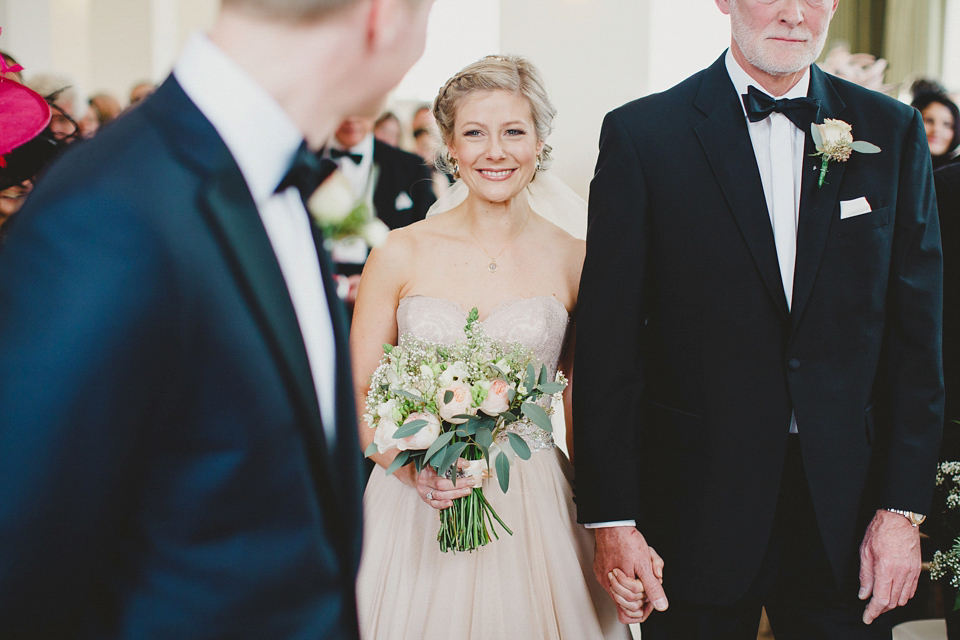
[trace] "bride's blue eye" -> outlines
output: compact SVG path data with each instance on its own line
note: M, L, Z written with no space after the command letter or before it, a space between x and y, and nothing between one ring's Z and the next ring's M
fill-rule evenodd
M464 137L475 137L480 135L483 133L479 130L474 129L476 130L469 130L463 133Z
M525 131L524 130L516 129L509 129L506 133L511 136L520 136L525 135Z

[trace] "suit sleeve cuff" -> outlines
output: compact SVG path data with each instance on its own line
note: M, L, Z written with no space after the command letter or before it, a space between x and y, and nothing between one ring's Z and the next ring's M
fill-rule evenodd
M627 526L636 527L636 520L621 520L619 521L612 521L596 523L590 523L584 524L584 527L588 529L593 529L620 526Z

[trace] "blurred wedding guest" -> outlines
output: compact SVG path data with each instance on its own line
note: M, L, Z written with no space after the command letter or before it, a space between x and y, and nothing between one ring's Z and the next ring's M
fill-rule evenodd
M329 173L316 154L345 116L357 113L373 114L423 51L431 0L222 0L209 32L190 37L170 76L152 96L87 142L70 148L43 176L14 220L0 255L0 631L3 640L168 639L356 640L359 636L354 587L361 541L361 473L344 310L333 292L322 233L313 226L303 202Z
M414 152L421 156L425 161L432 164L436 156L439 140L438 129L430 105L422 105L415 111L411 121L411 128L414 145Z
M960 143L960 112L957 105L945 92L921 92L914 95L911 105L921 112L934 169L938 169L957 160Z
M98 131L100 127L114 119L122 112L122 107L117 99L111 95L106 93L99 93L88 99L88 107L83 117L78 123L81 133L85 138L89 138Z
M430 206L436 201L429 169L420 157L377 140L373 134L374 119L366 116L352 116L343 120L333 136L328 152L352 187L355 200L369 202L375 215L391 229L399 228L423 219ZM365 242L338 243L334 258L339 273L347 275L359 274L366 259L368 250Z
M73 82L69 77L58 74L37 74L29 79L27 86L46 98L48 102L53 109L50 127L56 139L67 143L71 142L79 137L80 99Z
M936 171L934 175L939 215L944 268L943 357L945 388L945 416L943 447L941 453L941 460L960 460L960 425L953 422L960 419L960 163L952 163Z
M138 104L157 89L157 85L148 81L143 81L134 85L131 90L129 98L129 106L133 106Z
M396 115L390 111L386 111L378 118L374 124L374 136L380 141L395 147L400 147L402 130L400 121Z
M24 200L32 188L32 182L27 181L0 190L0 228L19 210L22 205Z

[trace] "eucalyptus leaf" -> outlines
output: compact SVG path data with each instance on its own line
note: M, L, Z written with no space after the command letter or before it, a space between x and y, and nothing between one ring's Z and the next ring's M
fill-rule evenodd
M427 459L432 459L434 455L449 443L455 435L454 432L448 432L440 435L429 448L428 448L424 457Z
M512 388L510 388L507 393L508 403L508 404L512 404L517 394L516 390Z
M498 480L501 488L503 492L507 492L509 487L510 464L509 460L505 454L501 452L497 457L495 463Z
M851 143L851 148L855 151L862 153L871 154L878 153L882 150L879 147L871 143L864 141L855 141Z
M532 363L528 363L526 370L526 375L524 381L524 386L528 392L532 390L536 384L537 380L536 372Z
M533 403L526 402L521 405L522 414L539 427L548 432L552 432L552 424L549 417L542 407Z
M394 345L383 343L382 346L384 353L389 354L391 353L394 348Z
M370 457L378 452L378 448L377 444L373 441L366 449L364 453L364 457Z
M541 369L540 371L538 383L541 385L547 383L549 379L548 376L548 372L545 364L541 365Z
M416 419L401 425L394 434L393 438L397 440L412 436L419 432L422 428L428 424L426 420L420 419Z
M510 411L506 411L499 414L501 419L503 420L503 424L506 425L513 423L519 419L517 415Z
M476 433L474 439L478 446L485 450L491 446L493 442L493 438L491 430L486 428L479 428Z
M438 475L445 475L456 462L468 444L465 442L454 443L449 447L438 471ZM451 476L456 477L456 472ZM455 479L453 484L456 484Z
M822 148L823 142L821 134L818 125L815 123L811 125L811 135L815 146L818 150Z
M564 383L556 382L548 382L539 384L537 388L544 394L551 395L560 392L564 390L566 386Z
M390 475L399 469L405 464L406 464L410 456L410 451L401 451L394 460L389 466L386 470L386 475Z
M517 456L524 460L529 460L531 456L531 452L528 445L522 437L514 433L507 432L507 435L513 449Z
M401 396L408 398L420 403L424 403L427 401L419 395L403 390L397 390L396 393Z
M457 414L452 417L458 419L461 419L467 421L468 421L475 416L468 414Z
M454 392L450 390L447 390L444 394L444 398L443 400L444 404L448 404L453 400L454 396Z

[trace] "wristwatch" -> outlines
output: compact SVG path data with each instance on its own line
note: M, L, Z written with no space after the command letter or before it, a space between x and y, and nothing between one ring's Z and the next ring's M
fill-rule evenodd
M925 519L927 516L910 511L894 509L885 509L883 510L901 515L908 519L913 527L920 525Z

